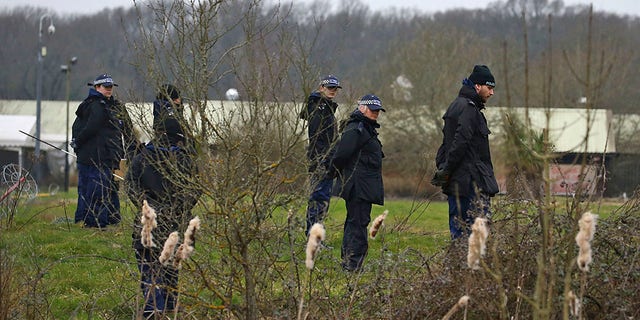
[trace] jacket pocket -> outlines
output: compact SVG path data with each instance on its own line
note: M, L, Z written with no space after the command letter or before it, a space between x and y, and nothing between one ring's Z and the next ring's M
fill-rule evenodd
M477 161L475 164L478 170L479 174L478 181L476 181L478 186L481 191L492 196L499 192L499 188L492 168L483 162Z

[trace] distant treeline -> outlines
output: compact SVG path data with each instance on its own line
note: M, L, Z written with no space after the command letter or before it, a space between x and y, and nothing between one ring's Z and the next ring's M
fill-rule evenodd
M318 74L335 73L346 85L343 100L366 92L387 92L401 74L412 84L411 95L403 97L418 104L445 103L453 97L461 79L469 73L473 65L479 63L490 65L497 79L496 95L490 103L498 105L543 106L549 104L565 107L577 106L582 96L596 96L598 106L612 109L618 113L635 111L640 100L640 73L636 71L640 63L640 18L597 12L590 16L589 6L566 7L559 1L532 0L499 2L483 10L454 10L433 14L422 14L407 10L374 12L361 2L356 1L334 11L325 11L321 1L309 4L296 3L293 8L277 8L288 13L281 27L310 46L311 54L306 57L305 63L314 67ZM120 85L118 93L125 99L152 99L155 90L134 63L141 50L136 45L140 37L139 26L158 19L149 3L143 1L137 8L106 10L88 15L52 15L56 31L51 37L46 31L51 19L43 19L43 43L48 47L44 63L42 99L65 100L65 75L59 68L73 57L78 57L78 64L72 65L70 99L81 100L86 94L86 83L102 72L110 72ZM42 8L22 7L0 13L0 66L0 99L35 99L36 93L38 26L45 12ZM245 36L235 22L244 18L242 1L233 2L217 23L229 29L216 44L222 51ZM208 95L212 99L221 99L228 88L239 86L233 72L220 74L220 80L210 87ZM281 99L291 99L291 92L303 91L302 79L291 73L290 90L283 90ZM268 19L275 8L269 1L253 19ZM279 33L262 44L277 46Z

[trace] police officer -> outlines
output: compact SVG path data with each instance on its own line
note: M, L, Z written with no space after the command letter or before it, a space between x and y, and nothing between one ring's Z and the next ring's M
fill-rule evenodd
M320 81L317 91L315 91L308 97L306 107L301 114L301 118L308 121L308 134L309 144L307 154L309 163L310 183L312 191L309 197L306 215L306 235L314 223L321 222L326 214L329 204L333 179L326 175L327 171L326 168L335 139L336 133L336 123L335 112L338 106L333 100L341 87L339 80L334 75L328 75Z
M126 178L129 198L140 209L145 201L155 210L157 227L152 230L153 241L157 243L155 247L145 247L140 239L142 227L139 217L134 220L133 244L141 277L141 287L144 299L144 319L169 315L175 310L178 294L178 269L171 264L163 265L159 260L163 245L172 231L184 233L192 216L191 210L197 202L200 192L197 188L192 188L195 176L197 172L192 149L188 147L183 126L176 114L171 112L180 104L180 95L176 87L164 85L158 92L158 113L154 112L154 124L156 131L154 138L132 159Z
M121 221L118 185L112 170L120 168L120 161L124 156L126 144L128 149L134 149L137 142L134 135L130 118L123 105L118 102L113 96L113 88L117 85L109 74L101 74L88 84L90 87L88 97L80 104L76 112L76 118L72 127L72 146L77 156L78 176L78 205L75 214L75 222L83 222L83 227L103 228L111 224L117 224Z
M368 249L367 227L371 219L372 204L384 205L384 190L382 176L382 160L384 156L377 130L380 126L377 122L380 111L385 111L379 98L371 93L362 97L358 102L358 107L350 116L342 133L332 160L332 164L336 171L337 179L334 191L346 201L347 216L345 222L341 253L343 270L356 271L360 270Z

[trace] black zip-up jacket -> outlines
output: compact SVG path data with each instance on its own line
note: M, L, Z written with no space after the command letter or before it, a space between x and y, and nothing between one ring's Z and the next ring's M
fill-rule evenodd
M382 175L382 160L384 156L381 143L376 130L380 126L377 122L366 117L357 109L351 115L338 143L332 160L332 164L338 172L336 183L333 192L344 199L357 198L376 204L384 205L384 189Z
M119 168L119 161L125 156L125 150L130 151L135 150L137 143L133 130L132 122L125 107L112 97L107 98L93 88L91 88L88 96L79 106L75 113L76 117L72 126L72 135L75 145L74 150L77 155L77 161L82 164L100 167Z
M176 231L183 233L192 217L191 209L196 205L201 192L196 188L191 187L194 183L197 170L191 153L180 146L171 143L164 134L161 139L157 139L147 144L132 160L126 176L128 197L138 209L142 209L143 201L147 200L149 204L155 211L157 216L156 220L158 227L154 229L152 233L157 249L161 250L170 233ZM133 247L142 250L141 235L142 226L138 215L135 221L133 236Z
M327 165L327 160L331 158L332 145L334 142L336 134L336 124L335 111L338 105L331 100L323 98L319 92L313 92L308 98L306 108L300 114L301 118L308 121L308 132L309 144L307 152L307 157L309 161L309 172L315 171L318 165Z
M481 111L485 107L474 87L468 85L463 85L458 96L451 104L444 115L443 140L436 157L436 167L449 172L449 182L443 186L443 192L448 195L469 196L472 189L472 180L485 193L492 195L498 192L493 170L488 137L490 133L485 116Z
M164 99L156 99L153 104L153 128L158 132L166 132L170 131L174 133L183 135L182 126L185 123L183 113L183 106ZM168 125L171 128L167 128Z

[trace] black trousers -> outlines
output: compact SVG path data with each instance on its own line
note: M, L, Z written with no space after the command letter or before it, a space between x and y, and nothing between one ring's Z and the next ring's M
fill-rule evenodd
M178 284L178 270L171 265L165 266L160 263L158 259L160 254L157 250L142 248L135 250L139 270L141 274L141 287L144 299L144 318L147 319L152 315L165 315L173 312L176 306L178 292L177 288Z
M345 270L354 271L361 269L363 262L368 250L368 236L367 227L371 219L371 215L372 204L357 197L351 196L346 202L347 215L344 227L344 232L341 251L342 266Z

